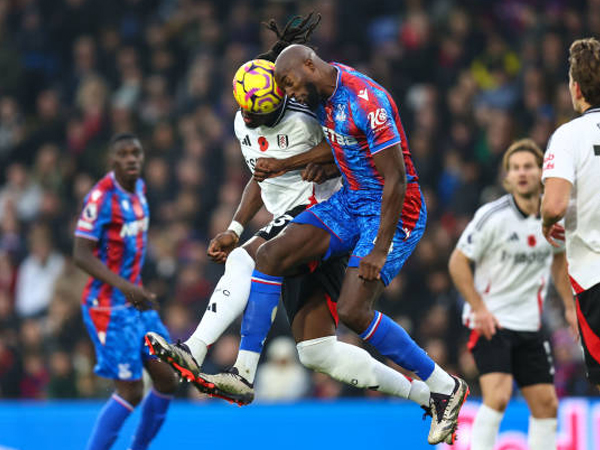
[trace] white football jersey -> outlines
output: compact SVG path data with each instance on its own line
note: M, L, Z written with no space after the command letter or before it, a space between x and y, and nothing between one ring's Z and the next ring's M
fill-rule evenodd
M314 113L304 106L293 101L286 100L286 104L279 119L273 127L262 126L252 129L247 127L244 122L240 110L236 113L234 124L235 133L240 143L243 156L251 172L254 173L254 169L257 159L261 157L267 157L280 159L287 158L307 151L319 144L324 138L322 129ZM342 185L339 177L320 184L304 181L301 177L301 170L295 170L275 178L269 178L259 183L263 202L267 210L275 217L279 216L299 205L306 205L318 203L328 198Z
M564 250L552 247L545 239L541 230L541 217L526 216L518 207L511 194L481 206L460 237L457 248L475 263L474 278L475 287L490 312L495 315L502 327L517 331L535 331L540 328L543 303L546 295L553 255ZM463 321L470 329L475 327L469 304L465 302L463 313Z
M569 274L573 281L585 291L600 282L600 108L592 108L579 117L559 127L551 137L545 155L542 179L555 178L567 179L572 185L571 196L565 217L566 245Z

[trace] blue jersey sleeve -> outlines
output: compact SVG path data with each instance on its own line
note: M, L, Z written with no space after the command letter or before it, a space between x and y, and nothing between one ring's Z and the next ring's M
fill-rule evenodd
M386 148L401 143L401 138L394 117L394 109L385 91L368 86L358 92L352 102L355 123L358 128L365 133L371 153L372 155Z
M78 220L75 232L76 236L98 241L102 237L103 228L111 221L111 204L110 206L111 193L95 188L84 198L84 206Z

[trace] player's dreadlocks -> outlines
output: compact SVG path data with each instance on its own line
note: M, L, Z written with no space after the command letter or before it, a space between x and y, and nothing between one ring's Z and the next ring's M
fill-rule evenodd
M277 35L278 40L268 52L258 55L257 59L265 59L274 62L283 49L292 44L306 44L315 28L317 27L321 20L321 15L313 11L304 17L300 16L293 16L281 31L274 18L262 24Z

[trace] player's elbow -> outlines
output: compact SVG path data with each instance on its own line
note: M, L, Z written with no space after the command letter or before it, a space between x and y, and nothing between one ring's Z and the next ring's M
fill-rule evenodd
M401 173L397 171L393 171L384 175L384 182L385 186L399 194L404 194L406 190L406 179L405 174Z
M555 222L561 219L565 216L568 204L569 203L560 198L552 198L544 197L541 208L541 214L544 221L550 221Z
M465 255L458 249L454 249L452 253L448 262L448 270L452 280L456 283L460 276L465 270L469 270L469 262Z
M542 199L541 210L541 214L544 221L548 222L550 221L555 222L563 218L566 213L570 199L571 185L568 181L556 178L549 178L546 183L544 195Z

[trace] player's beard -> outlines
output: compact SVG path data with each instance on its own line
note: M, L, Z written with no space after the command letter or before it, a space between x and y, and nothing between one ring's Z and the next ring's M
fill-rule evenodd
M315 84L311 82L306 82L307 96L307 100L306 98L307 106L312 110L316 110L319 105L320 101L320 97Z

